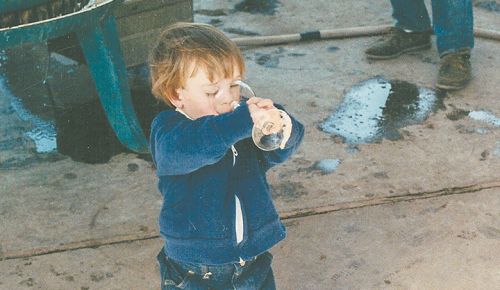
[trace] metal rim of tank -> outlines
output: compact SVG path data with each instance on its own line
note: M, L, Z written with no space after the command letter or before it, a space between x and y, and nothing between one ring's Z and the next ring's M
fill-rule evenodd
M1 0L0 3L0 11L2 11L2 13L7 13L16 12L16 11L25 9L45 4L46 3L51 0Z

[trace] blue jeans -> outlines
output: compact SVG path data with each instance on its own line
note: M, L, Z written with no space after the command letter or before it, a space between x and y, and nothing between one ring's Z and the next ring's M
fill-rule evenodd
M439 54L442 55L450 52L454 52L466 48L472 49L474 45L473 24L473 9L471 0L432 0L432 11L434 31L437 39L437 46ZM395 18L397 27L418 32L429 31L431 27L429 16L423 0L391 0L393 11L393 17Z
M207 265L175 261L165 255L163 247L157 258L160 266L161 284L161 290L185 289L194 290L205 290L212 289L223 290L228 289L235 290L276 290L273 273L271 268L272 256L268 251L247 262L242 267L239 263L233 264L234 263L219 265Z

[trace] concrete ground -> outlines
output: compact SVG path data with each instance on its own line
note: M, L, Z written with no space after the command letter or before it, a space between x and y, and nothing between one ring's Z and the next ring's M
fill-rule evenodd
M272 170L268 175L276 205L288 228L288 238L272 250L278 289L500 289L500 101L498 93L499 42L477 39L472 58L475 79L463 90L447 94L442 104L423 121L399 129L400 138L353 145L322 131L319 126L343 104L344 96L356 85L375 76L406 81L425 88L433 88L439 60L436 49L409 54L394 60L369 63L362 53L376 38L356 38L243 49L248 69L247 79L258 95L270 97L282 104L307 126L303 147L287 163ZM8 135L19 128L28 130L34 125L18 116L19 110L10 110L15 96L9 95L7 84L0 91L0 164L13 166L0 166L0 289L158 289L159 279L154 258L162 243L158 237L156 221L161 204L151 163L134 154L120 153L104 164L87 164L62 156L49 158L33 153L33 146L21 135ZM391 24L389 1L280 1L275 11L262 9L254 14L235 9L239 1L194 1L195 21L211 23L226 31L230 36L283 34L319 29L386 24ZM500 30L500 13L492 1L475 1L475 26ZM328 171L317 165L326 160L334 160L339 165ZM488 118L475 118L467 112L488 112Z

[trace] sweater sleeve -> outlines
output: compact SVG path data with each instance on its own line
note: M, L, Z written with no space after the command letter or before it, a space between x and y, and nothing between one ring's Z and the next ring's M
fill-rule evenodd
M287 112L291 119L292 123L292 131L289 139L283 149L278 149L271 151L263 151L259 150L260 154L259 154L261 161L262 167L266 171L275 165L282 163L290 157L298 148L303 138L304 134L304 126L296 119ZM286 112L282 106L275 104L277 108Z
M216 163L223 157L231 146L240 140L247 138L251 135L252 122L247 104L242 104L232 112L215 116L205 116L194 120L190 120L178 113L172 111L164 116L159 116L152 122L151 139L151 151L157 170L157 175L180 175L192 172L202 167Z

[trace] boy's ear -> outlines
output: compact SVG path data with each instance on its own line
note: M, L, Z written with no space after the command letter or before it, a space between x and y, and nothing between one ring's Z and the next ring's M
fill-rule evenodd
M183 100L184 90L181 88L177 89L176 90L177 98L174 98L170 100L173 105L178 108L182 109L183 107Z

